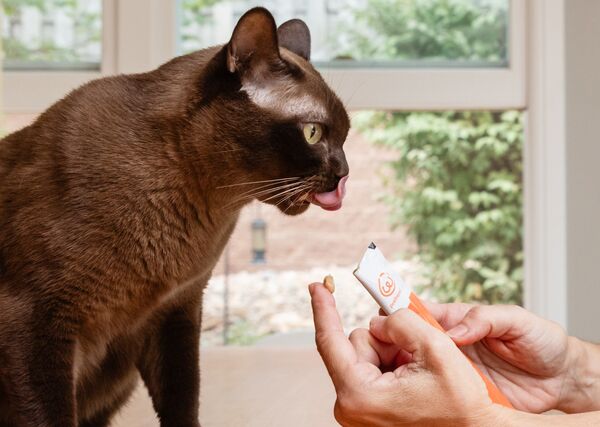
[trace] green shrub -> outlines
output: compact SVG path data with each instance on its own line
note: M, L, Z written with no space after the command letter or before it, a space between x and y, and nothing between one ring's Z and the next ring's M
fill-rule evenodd
M474 112L418 113L363 113L356 117L356 125L371 141L398 150L398 157L392 164L396 178L388 183L390 192L386 199L392 209L392 222L394 226L405 225L418 244L420 257L426 268L425 275L430 284L432 294L440 300L469 300L520 303L523 274L522 233L522 157L523 127L521 113L513 111L501 113Z
M493 302L521 302L522 266L522 159L523 125L519 112L492 113L488 112L394 113L377 112L358 115L356 123L365 135L374 142L398 150L398 159L392 163L395 178L388 183L389 193L386 198L392 209L393 226L404 225L419 245L418 257L424 266L430 293L439 300L471 300ZM506 0L367 0L365 5L352 11L355 25L347 27L353 57L395 60L412 59L502 62L506 56L508 12Z
M366 58L409 60L413 59L473 61L504 61L507 50L507 29L508 15L507 0L368 0L363 6L352 9L351 22L339 27L337 32L346 33L348 47L341 54L357 59Z
M265 336L264 334L258 334L255 329L254 325L245 320L239 320L230 326L228 333L227 345L248 346L255 344L259 340Z

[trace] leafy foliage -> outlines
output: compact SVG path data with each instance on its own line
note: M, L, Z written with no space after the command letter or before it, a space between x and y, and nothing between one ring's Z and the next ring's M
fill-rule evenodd
M197 28L207 23L211 17L206 14L207 9L220 1L218 0L183 0L182 5L182 21L180 29L181 35L181 40L183 44L190 44L195 45L198 41L199 36L196 32Z
M227 345L247 346L255 344L259 340L264 337L264 334L260 334L256 332L254 326L244 320L241 320L236 322L230 327L227 341Z
M389 183L390 194L385 198L392 208L393 226L406 225L418 243L421 259L427 267L426 274L430 281L433 294L441 300L474 300L494 302L519 302L522 279L522 146L523 125L520 112L510 111L502 113L477 112L415 113L363 113L357 117L356 123L366 136L377 144L388 146L398 151L398 158L391 165L395 172L395 179Z
M425 266L425 275L430 285L429 290L439 300L469 300L520 303L523 274L522 227L522 161L523 127L520 112L511 111L502 113L480 112L407 113L376 112L363 113L357 116L356 123L366 136L374 142L397 150L398 158L391 165L395 173L392 181L388 182L389 193L386 199L392 209L393 226L405 225L419 245L419 258ZM495 61L504 58L506 53L506 38L497 38L506 31L506 0L368 0L365 7L355 10L357 26L351 31L356 56L394 59L403 58L453 59Z
M352 15L352 27L340 28L342 32L349 31L350 48L344 56L363 58L409 60L413 59L444 60L458 60L501 61L506 57L507 47L507 1L501 0L368 0L363 7L355 9Z
M81 60L81 52L92 43L99 44L101 37L100 13L94 12L89 12L82 8L80 0L3 0L4 13L8 17L9 37L3 37L3 42L6 59L10 61L45 62L77 62ZM43 16L51 16L59 10L65 12L74 23L75 39L72 46L67 47L60 47L52 40L25 41L17 37L10 37L10 28L12 24L20 19L22 12L27 8L36 8Z

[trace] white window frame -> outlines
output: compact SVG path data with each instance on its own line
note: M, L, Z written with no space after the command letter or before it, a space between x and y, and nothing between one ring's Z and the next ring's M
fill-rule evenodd
M143 72L154 68L175 55L177 43L176 1L154 0L102 0L102 57L100 71L71 71L67 70L53 71L43 70L21 71L3 71L3 110L8 113L36 113L44 110L74 89L91 80L115 74Z
M526 67L525 46L526 3L522 0L511 0L509 22L509 64L507 68L354 68L347 69L321 68L322 74L340 95L341 99L352 109L385 109L411 111L523 109L526 105L525 65Z
M509 42L510 63L507 68L354 68L345 69L321 68L322 74L335 89L350 109L388 109L412 111L462 109L468 110L479 109L495 110L525 107L526 94L525 75L525 2L521 0L511 0ZM4 110L11 113L23 113L41 111L73 89L90 80L113 74L148 71L177 54L177 10L178 0L103 0L103 19L102 62L100 71L4 71Z
M529 0L527 14L528 35L527 94L527 103L524 174L524 187L525 307L568 328L567 297L567 216L566 124L565 35L565 0Z
M513 109L526 110L527 123L524 186L525 306L566 326L566 252L565 186L566 174L564 162L565 145L564 116L564 57L562 42L564 0L510 0L509 63L508 68L408 68L384 69L364 68L346 69L322 68L322 73L350 109L388 109L408 111L463 110L494 110ZM96 72L42 71L5 71L3 78L3 93L4 110L9 113L36 113L42 111L71 90L92 79L112 74L141 72L152 69L177 54L177 0L103 0L103 53L101 70Z

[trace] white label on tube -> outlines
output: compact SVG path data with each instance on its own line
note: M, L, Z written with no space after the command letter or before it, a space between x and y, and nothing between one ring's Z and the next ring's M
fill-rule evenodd
M407 286L398 273L394 270L392 265L385 258L379 249L372 242L364 254L357 268L354 272L355 276L373 297L386 314L391 314L401 308L405 308L409 306L411 289Z

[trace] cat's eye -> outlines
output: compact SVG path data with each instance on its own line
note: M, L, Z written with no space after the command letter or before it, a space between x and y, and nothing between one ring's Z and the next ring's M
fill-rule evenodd
M310 144L315 144L321 140L323 132L321 125L317 123L306 123L303 128L303 132L306 142Z

